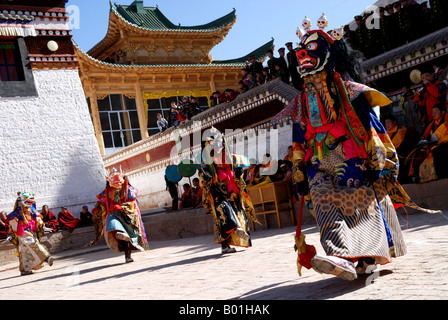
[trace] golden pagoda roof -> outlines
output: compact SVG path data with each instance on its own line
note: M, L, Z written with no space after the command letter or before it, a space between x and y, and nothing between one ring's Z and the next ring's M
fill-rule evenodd
M101 60L105 59L111 49L121 42L123 42L123 37L127 34L137 35L145 38L149 41L181 39L182 40L205 39L210 43L207 47L208 52L215 46L223 40L232 27L236 20L236 9L228 14L207 24L192 26L186 26L176 25L167 18L163 14L158 7L145 7L142 0L136 0L130 5L119 5L110 3L109 26L106 36L96 45L88 51L88 55Z

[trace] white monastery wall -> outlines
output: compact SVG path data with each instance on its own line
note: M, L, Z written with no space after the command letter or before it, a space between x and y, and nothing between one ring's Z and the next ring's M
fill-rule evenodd
M61 206L66 206L77 217L83 205L88 205L91 210L97 194L103 191L105 186L104 168L84 94L77 70L33 70L38 97L0 98L0 105L0 175L1 179L0 198L0 210L4 210L8 213L12 211L18 190L35 193L38 211L45 203L57 214Z

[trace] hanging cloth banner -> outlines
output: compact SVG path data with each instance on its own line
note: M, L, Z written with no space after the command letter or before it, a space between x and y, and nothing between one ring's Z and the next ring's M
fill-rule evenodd
M16 37L21 36L19 37L37 36L37 34L34 25L34 17L30 15L15 15L0 13L0 36L12 37Z

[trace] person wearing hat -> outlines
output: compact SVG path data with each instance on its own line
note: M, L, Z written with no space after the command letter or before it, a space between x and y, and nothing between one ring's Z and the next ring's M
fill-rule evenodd
M420 21L425 21L422 19L422 14L420 6L415 0L408 0L405 7L406 15L405 22L407 26L408 30L407 35L409 43L419 38L425 34L421 32L424 30L422 29Z
M404 9L402 8L402 4L399 0L393 3L393 4L395 11L394 15L396 16L396 21L397 27L398 28L393 31L396 33L396 47L403 45L407 42L407 34L406 17L406 13Z
M397 20L394 9L393 4L390 4L385 7L385 12L388 14L384 16L384 25L386 32L386 51L387 51L391 50L397 46L397 39L396 41L397 34L395 31L398 29Z
M254 55L250 55L248 58L248 59L250 63L248 67L248 71L255 79L257 76L257 74L261 74L263 69L263 65L261 62L257 61L255 56Z
M269 49L266 53L269 59L267 62L268 68L269 68L269 72L271 75L275 75L276 74L275 65L278 58L274 57L273 50Z
M387 42L388 38L387 35L385 13L385 9L384 7L380 7L378 8L379 22L379 28L380 26L379 32L381 47L381 52L385 52L389 50L388 48L389 44Z
M358 15L354 17L357 27L353 34L353 36L352 47L364 53L366 44L366 28L363 17L364 16Z
M290 78L289 68L287 58L285 54L285 48L283 47L281 47L278 51L279 54L278 63L281 69L283 70L284 74L285 83L289 84Z
M431 9L431 22L433 26L434 31L442 28L446 26L447 25L446 16L448 13L448 5L446 0L429 0L429 2Z
M365 11L364 15L366 22L365 34L366 39L365 48L365 54L366 58L371 58L376 56L382 53L381 46L381 36L380 31L376 26L378 18L374 15L374 11Z
M289 42L285 44L285 45L288 51L287 56L288 65L288 69L291 79L293 87L297 89L297 90L301 90L303 87L303 81L300 76L297 69L299 65L295 49L294 51L292 42Z

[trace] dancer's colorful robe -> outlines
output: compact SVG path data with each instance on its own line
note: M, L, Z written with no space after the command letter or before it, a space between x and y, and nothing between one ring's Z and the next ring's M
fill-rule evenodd
M41 217L37 211L35 205L28 207L22 206L20 198L16 202L14 211L8 215L10 227L9 236L11 236L11 241L16 247L16 255L19 259L19 272L27 272L40 269L44 266L44 262L50 257L50 254L46 248L40 243L40 239L44 233L44 223Z
M203 190L202 197L202 204L208 213L213 215L214 219L214 241L217 245L227 240L228 245L244 247L252 247L251 239L243 239L238 237L235 231L239 226L250 236L248 216L253 221L258 223L253 205L248 193L246 191L246 185L243 178L242 170L237 174L235 170L234 156L229 153L224 138L218 134L219 138L223 141L224 148L221 155L221 159L207 160L208 165L204 166L206 171L200 178L200 185ZM211 155L211 150L210 145L207 145L204 154Z
M325 99L326 74L323 72L305 79L310 90L301 92L274 120L275 123L284 117L291 117L293 121L294 180L299 187L299 192L304 195L308 207L315 217L321 233L321 242L326 254L351 259L356 262L360 257L374 257L379 264L390 263L392 258L406 254L406 247L395 211L394 205L405 205L432 213L435 211L421 209L412 201L397 181L398 159L396 151L386 131L372 108L389 104L390 100L376 90L357 83L344 81L335 73L333 90L337 91L339 98L339 109L329 100L316 104L314 110L310 99L315 93L312 84L320 83L316 90L319 97ZM323 77L320 82L316 77Z
M131 240L132 250L145 251L149 249L146 233L143 224L140 211L137 202L137 189L132 186L125 180L120 192L108 185L104 191L97 196L98 200L95 205L95 208L92 210L94 226L96 233L96 237L93 244L97 244L104 233L106 242L109 247L115 254L123 251L119 244L119 242L115 236L117 232L122 232L127 234Z

